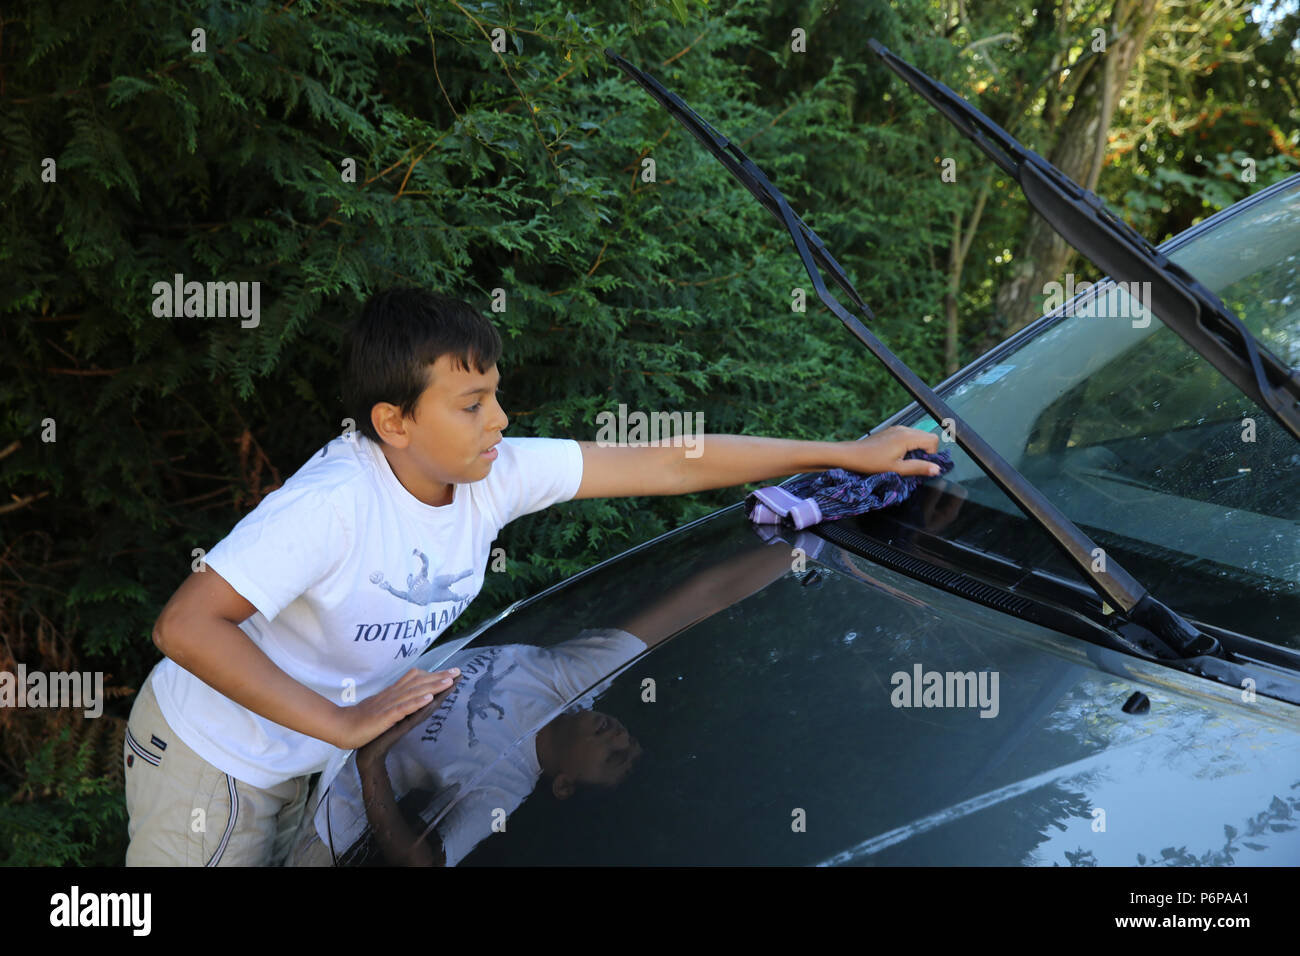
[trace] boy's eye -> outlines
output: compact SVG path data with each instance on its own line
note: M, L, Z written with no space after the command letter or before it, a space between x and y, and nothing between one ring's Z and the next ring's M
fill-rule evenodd
M481 407L481 401L464 409L465 411L473 413L478 411ZM498 389L495 391L495 395L499 401L503 394L504 394L502 390Z

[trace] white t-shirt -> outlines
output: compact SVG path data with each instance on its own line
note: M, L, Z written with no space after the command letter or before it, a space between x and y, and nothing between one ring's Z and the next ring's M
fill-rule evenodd
M508 816L531 794L541 774L535 743L537 731L566 710L588 709L613 679L608 676L645 650L647 644L624 630L608 628L583 630L575 639L547 648L517 644L463 649L438 668L457 666L463 672L450 693L420 730L409 730L386 755L385 766L396 800L417 787L434 795L415 811L427 823L435 823L444 848L447 866L454 866L492 831L494 820L503 812ZM323 843L341 857L368 829L356 761L349 761L317 808L313 822Z
M515 518L575 497L582 479L582 451L576 440L508 437L497 446L499 455L485 479L455 486L451 504L437 507L420 502L397 480L379 446L359 433L333 440L235 526L205 557L205 562L258 610L239 626L277 666L299 682L338 704L360 701L391 685L463 610L481 589L491 545L501 528ZM167 658L152 674L160 710L173 729L198 755L229 775L262 789L322 769L339 748L256 715L213 689Z

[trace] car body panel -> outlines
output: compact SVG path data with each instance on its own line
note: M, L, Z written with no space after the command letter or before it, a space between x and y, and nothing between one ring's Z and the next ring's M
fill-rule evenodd
M804 572L791 572L631 661L594 700L596 710L616 716L641 742L645 753L627 781L609 794L571 805L534 793L464 860L465 865L670 864L1068 864L1139 865L1139 852L1147 862L1300 864L1300 724L1294 707L1261 696L1245 703L1242 692L1068 637L888 570L827 542ZM604 626L646 598L645 581L657 577L663 594L694 565L752 542L756 533L734 507L595 572L497 622L474 646L527 643L553 647L588 627ZM997 705L939 707L895 706L900 674L912 675L921 671L984 672ZM1138 691L1151 701L1147 713L1125 714L1123 704ZM536 746L527 735L516 746ZM496 699L510 709L508 692Z
M828 545L815 565L821 580L806 588L793 572L750 598L684 632L628 668L596 702L597 709L617 715L643 743L648 754L622 791L575 808L548 800L466 860L513 864L1063 864L1139 865L1138 852L1149 862L1300 864L1300 832L1292 822L1300 804L1300 725L1291 706L1261 698L1244 704L1241 693L1081 642L944 592ZM925 670L997 672L998 712L989 707L895 707L896 674L913 674L918 664ZM1122 705L1136 691L1149 696L1149 712L1126 715ZM717 524L742 524L733 534L752 535L738 513L722 514ZM656 681L656 701L643 701L645 679ZM671 553L688 556L680 539Z

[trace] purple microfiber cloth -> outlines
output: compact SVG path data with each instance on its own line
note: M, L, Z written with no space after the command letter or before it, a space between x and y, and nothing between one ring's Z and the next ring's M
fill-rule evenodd
M903 501L930 475L901 476L897 471L865 475L841 469L831 469L826 471L802 476L785 486L765 486L746 498L746 513L754 524L779 524L786 528L803 529L827 520L862 514ZM914 449L903 455L905 459L922 458L940 466L940 475L945 474L955 466L947 452L929 453Z

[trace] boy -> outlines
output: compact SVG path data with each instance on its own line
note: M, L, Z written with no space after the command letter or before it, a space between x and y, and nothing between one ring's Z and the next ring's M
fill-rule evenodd
M359 431L336 438L236 525L169 600L154 627L153 640L165 656L142 686L129 718L124 754L129 832L128 865L272 865L282 863L304 809L310 780L340 751L360 748L452 686L456 669L430 673L409 666L465 608L481 588L491 544L502 527L519 516L574 498L681 494L837 466L864 473L938 474L937 465L902 457L913 448L936 452L938 435L897 427L857 442L813 442L730 435L702 435L707 453L687 458L680 447L607 447L564 439L502 438L509 421L497 399L501 339L489 321L462 302L415 289L395 289L372 296L348 337L343 379L344 402Z

